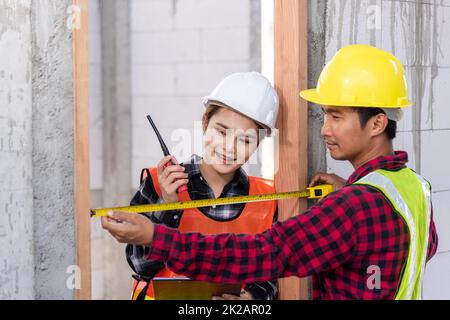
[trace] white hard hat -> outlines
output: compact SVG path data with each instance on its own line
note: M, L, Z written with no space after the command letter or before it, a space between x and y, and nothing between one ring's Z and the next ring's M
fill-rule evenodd
M263 126L270 129L274 129L279 107L279 99L275 90L267 78L257 72L244 72L240 73L235 73L228 76L219 83L209 96L203 97L203 103L205 107L212 105L217 105L232 109L252 119Z

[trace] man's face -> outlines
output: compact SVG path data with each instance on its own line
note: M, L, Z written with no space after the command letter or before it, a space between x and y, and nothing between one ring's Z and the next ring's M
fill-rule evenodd
M370 142L370 134L369 125L365 125L365 129L361 128L358 112L352 108L344 107L323 106L324 118L324 123L321 130L321 134L324 138L324 140L332 158L338 160L347 160L351 161L357 159L366 149Z
M258 127L254 121L238 113L222 107L219 111L212 116L206 128L204 138L204 161L213 166L216 171L225 174L235 171L245 163L256 149L258 145Z

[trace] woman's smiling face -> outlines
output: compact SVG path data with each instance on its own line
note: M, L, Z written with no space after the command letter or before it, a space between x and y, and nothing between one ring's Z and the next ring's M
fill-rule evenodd
M214 168L218 172L222 174L230 173L240 168L247 161L258 146L258 135L260 127L251 119L227 108L221 107L207 120L204 137L204 151L203 160Z

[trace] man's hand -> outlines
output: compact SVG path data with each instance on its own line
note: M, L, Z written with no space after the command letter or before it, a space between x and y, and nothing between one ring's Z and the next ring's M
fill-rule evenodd
M122 212L116 212L110 211L108 217L102 217L101 219L102 227L106 230L120 243L125 243L149 246L152 242L154 230L154 225L149 219L139 214Z
M346 182L347 181L335 174L322 173L320 172L316 174L315 175L311 180L309 187L311 187L322 184L329 184L333 185L333 187L334 191L338 190L344 186Z
M213 295L212 300L253 300L253 297L249 292L242 289L240 296L237 296L228 294L224 294L221 296L214 296Z

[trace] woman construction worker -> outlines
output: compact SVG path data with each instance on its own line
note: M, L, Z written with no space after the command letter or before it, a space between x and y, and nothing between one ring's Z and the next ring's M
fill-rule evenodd
M169 156L162 159L156 168L145 169L146 178L141 180L141 187L132 200L131 205L154 203L185 201L254 194L275 193L273 181L247 175L241 167L258 147L261 139L273 130L279 106L277 94L267 79L257 72L245 72L230 75L220 82L210 95L203 99L205 110L203 118L204 144L203 157L193 155L190 160L182 165L165 166L173 159ZM183 232L199 232L205 234L234 233L256 234L270 228L276 217L277 208L276 201L242 204L235 204L178 211L155 212L146 216L155 223L178 229ZM165 268L161 262L149 261L145 258L146 247L130 245L126 248L127 260L135 272L132 299L150 299L154 297L151 279L155 276L160 277L174 277L178 275ZM229 299L274 299L277 294L276 282L267 281L245 285L239 297L229 295ZM182 192L182 186L187 186Z
M346 182L326 174L313 181L332 182L338 188L306 211L281 223L277 222L270 229L256 235L224 234L206 237L198 233L185 233L159 225L155 225L142 216L121 212L111 212L108 218L102 216L102 225L120 242L142 244L149 247L147 258L160 261L173 271L202 281L235 283L264 281L289 276L313 276L313 297L317 299L422 299L422 284L426 262L435 254L438 240L432 215L431 186L425 179L406 166L408 155L403 151L394 151L392 141L395 137L397 121L401 120L401 109L410 105L403 68L398 59L388 52L366 45L353 45L341 48L322 71L316 88L300 92L303 98L323 106L324 121L321 133L333 159L349 161L355 169Z

